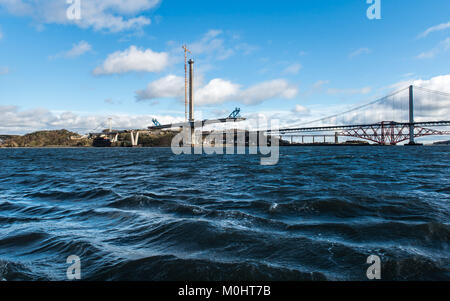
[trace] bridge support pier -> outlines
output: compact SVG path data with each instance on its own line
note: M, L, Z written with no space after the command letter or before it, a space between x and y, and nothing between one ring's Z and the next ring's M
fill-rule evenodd
M408 145L417 145L415 142L415 136L414 115L414 100L413 85L410 85L409 90L409 141Z
M191 125L190 132L189 143L191 147L194 147L196 143L195 131L194 116L194 62L191 58L188 62L189 64L189 121Z
M130 132L131 138L131 142L133 147L137 146L138 144L139 135L139 131L136 132L136 136L134 136L134 131L132 131Z

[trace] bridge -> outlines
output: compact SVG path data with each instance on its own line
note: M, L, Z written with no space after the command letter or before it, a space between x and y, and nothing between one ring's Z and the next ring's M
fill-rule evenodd
M334 138L334 143L338 143L338 137L350 137L372 142L381 145L395 145L407 141L409 145L416 145L416 138L431 136L450 136L450 131L439 129L450 125L450 94L411 85L404 89L399 90L391 94L371 102L343 112L305 123L303 127L286 127L273 130L266 130L268 135L290 138L292 143L294 137L300 137L304 143L304 137L312 137L314 144L317 138L323 138L325 144L327 136ZM434 120L433 111L439 111L445 120ZM382 121L386 115L392 121ZM326 134L326 132L334 132L334 134ZM415 96L417 89L420 94ZM377 118L380 122L374 122Z
M314 120L275 129L259 129L258 132L262 132L269 136L274 136L289 139L293 143L295 138L301 138L301 144L312 138L312 143L328 143L331 137L333 144L338 144L340 137L354 138L380 145L397 145L406 141L408 145L416 145L416 138L431 136L450 136L450 94L443 92L431 90L416 86L410 86L383 97L340 113ZM239 114L240 109L236 109L229 117L220 119L195 121L191 118L188 122L162 125L154 121L154 126L150 126L146 129L112 130L110 123L108 131L96 135L104 134L112 142L117 142L120 133L130 134L131 146L138 146L139 133L168 129L191 128L192 136L195 130L200 129L205 125L246 121Z

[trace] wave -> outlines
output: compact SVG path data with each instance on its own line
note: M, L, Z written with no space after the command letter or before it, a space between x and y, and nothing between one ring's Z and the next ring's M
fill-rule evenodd
M127 261L116 265L103 268L98 274L89 278L88 280L109 280L162 281L166 280L175 281L268 281L272 280L285 281L327 280L324 274L314 272L311 273L257 263L249 262L217 262L201 259L183 259L172 256L155 256L131 261Z
M84 280L365 280L366 260L369 255L379 255L382 260L382 278L386 280L449 280L450 210L448 206L449 178L445 171L449 166L449 148L431 148L426 150L426 156L416 156L404 148L347 148L324 148L282 148L281 160L277 166L260 166L258 156L173 156L169 149L101 149L13 150L0 153L0 159L7 167L0 170L0 280L65 280L66 256L75 255L81 257Z

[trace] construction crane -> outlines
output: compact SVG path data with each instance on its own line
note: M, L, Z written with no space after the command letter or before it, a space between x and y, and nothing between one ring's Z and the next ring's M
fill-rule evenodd
M157 127L160 127L161 125L157 119L155 118L152 119L153 124Z
M231 119L241 118L240 117L240 108L238 108L236 107L234 111L230 114L228 118Z
M182 48L184 49L185 61L185 121L189 120L188 119L188 102L187 98L188 90L187 92L188 87L187 70L187 55L188 53L192 54L192 52L188 49L186 45L183 45Z

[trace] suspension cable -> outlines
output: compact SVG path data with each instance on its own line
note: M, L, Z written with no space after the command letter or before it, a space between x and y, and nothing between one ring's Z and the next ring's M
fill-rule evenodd
M414 87L427 92L432 93L438 94L444 96L450 97L450 93L443 92L441 91L433 90L425 88L418 86L414 86Z
M333 118L338 117L338 116L353 112L377 103L381 102L406 90L410 88L408 87L405 88L400 90L398 90L388 95L381 98L379 98L366 104L353 108L343 112L325 117L315 120L310 121L296 125L297 126L306 125L310 124L327 120Z

